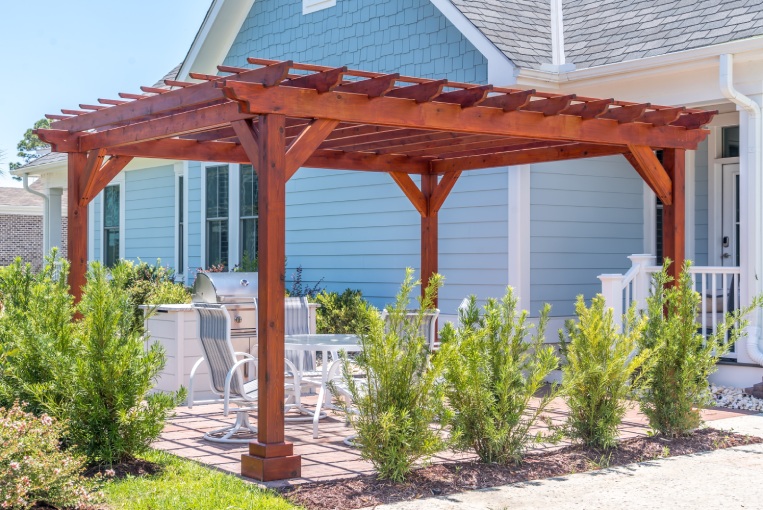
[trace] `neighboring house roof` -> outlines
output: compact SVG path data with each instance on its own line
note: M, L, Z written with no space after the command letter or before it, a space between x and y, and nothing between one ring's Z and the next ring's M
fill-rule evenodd
M763 35L763 3L759 0L564 0L563 17L566 60L580 69L714 45ZM551 41L550 0L452 0L453 4L482 32L519 67L538 69L542 63L551 63Z
M22 175L28 171L35 170L39 167L47 166L58 163L65 163L68 155L67 153L60 153L52 152L44 155L31 161L25 165L11 172L17 175Z
M43 202L42 198L32 194L22 188L10 187L0 187L0 205L7 206L14 206L41 207Z

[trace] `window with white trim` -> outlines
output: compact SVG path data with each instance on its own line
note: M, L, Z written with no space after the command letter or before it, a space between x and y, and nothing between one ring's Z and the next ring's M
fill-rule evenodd
M110 185L105 188L103 194L103 262L106 267L113 267L119 259L120 255L120 185Z
M328 8L332 7L336 5L336 0L303 0L303 15L309 14L315 12Z
M206 249L206 267L221 265L226 269L228 268L229 230L228 216L229 212L229 165L219 165L206 167L205 181L206 197L205 217Z

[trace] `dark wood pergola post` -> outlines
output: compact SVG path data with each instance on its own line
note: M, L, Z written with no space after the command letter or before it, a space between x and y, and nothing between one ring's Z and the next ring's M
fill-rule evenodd
M164 80L168 88L142 87L143 94L120 93L120 99L98 99L100 105L82 103L79 109L46 116L55 122L36 133L57 152L69 153L69 256L72 261L70 279L72 293L79 299L87 268L87 205L134 157L253 164L259 178L259 373L258 440L250 444L249 455L242 455L242 474L265 481L299 476L301 460L284 437L284 328L285 184L301 167L388 173L421 216L421 277L424 291L431 275L438 272L438 212L463 171L623 154L664 204L664 254L675 261L670 272L677 277L685 256L685 150L694 149L709 134L703 128L717 112L446 81L255 58L246 59L257 68L217 67L223 75L189 74L195 82ZM664 149L665 166L655 157L654 148ZM411 176L421 178L420 188Z
M67 235L68 249L68 258L70 262L69 286L76 303L81 299L82 288L85 284L88 259L88 211L87 204L81 205L81 197L80 190L82 185L81 180L87 161L87 153L76 152L68 154L68 186L67 190L68 200L68 231Z
M265 481L299 477L301 473L301 457L293 454L293 444L285 442L284 423L284 332L285 258L285 187L286 181L285 116L272 114L260 116L258 139L259 159L253 163L258 172L258 205L259 209L258 254L259 267L258 312L258 440L249 444L249 454L242 454L242 475Z
M673 261L669 269L669 274L677 281L685 260L685 149L663 149L663 166L672 183L671 200L671 205L663 204L663 252L665 257Z
M432 203L431 198L437 186L438 175L434 174L427 174L421 176L421 191L425 200L425 208L426 214L422 214L421 219L421 275L420 275L422 283L421 290L423 296L429 283L431 276L438 272L438 210L432 208ZM433 305L437 308L437 297Z

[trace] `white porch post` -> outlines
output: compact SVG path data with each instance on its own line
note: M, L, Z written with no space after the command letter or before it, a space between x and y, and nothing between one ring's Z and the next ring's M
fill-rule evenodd
M646 307L646 299L649 295L651 286L651 275L645 271L645 267L656 265L656 256L648 254L636 254L628 257L631 261L633 267L638 266L638 271L633 281L633 294L632 299L636 302L637 310L644 310Z
M514 289L520 308L530 311L530 197L531 184L530 165L522 165L520 166L508 167L508 282Z
M739 186L740 196L740 268L742 277L740 283L741 306L749 305L754 297L763 291L761 264L763 256L763 237L760 232L763 222L761 202L763 195L762 163L760 159L760 148L763 144L763 137L759 125L760 120L754 118L746 111L740 108L740 182ZM761 311L757 310L749 316L750 326L747 331L750 338L761 339ZM738 355L739 362L754 362L746 349L740 349ZM763 94L747 96L760 105L763 101Z
M47 224L48 226L47 241L44 249L46 256L53 247L62 248L62 200L63 188L48 188L47 193L49 198L48 203L48 220Z
M605 300L606 306L612 309L613 313L613 319L615 324L619 329L622 325L623 306L622 287L623 275L617 274L604 274L598 276L602 283L602 294Z

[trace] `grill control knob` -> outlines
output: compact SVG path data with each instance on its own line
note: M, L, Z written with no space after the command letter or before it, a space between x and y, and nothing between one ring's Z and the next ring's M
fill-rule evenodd
M234 321L238 324L240 324L242 321L243 320L241 316L239 315L237 315L234 319Z
M248 280L244 279L240 280L240 285L244 287L247 287L249 284Z

